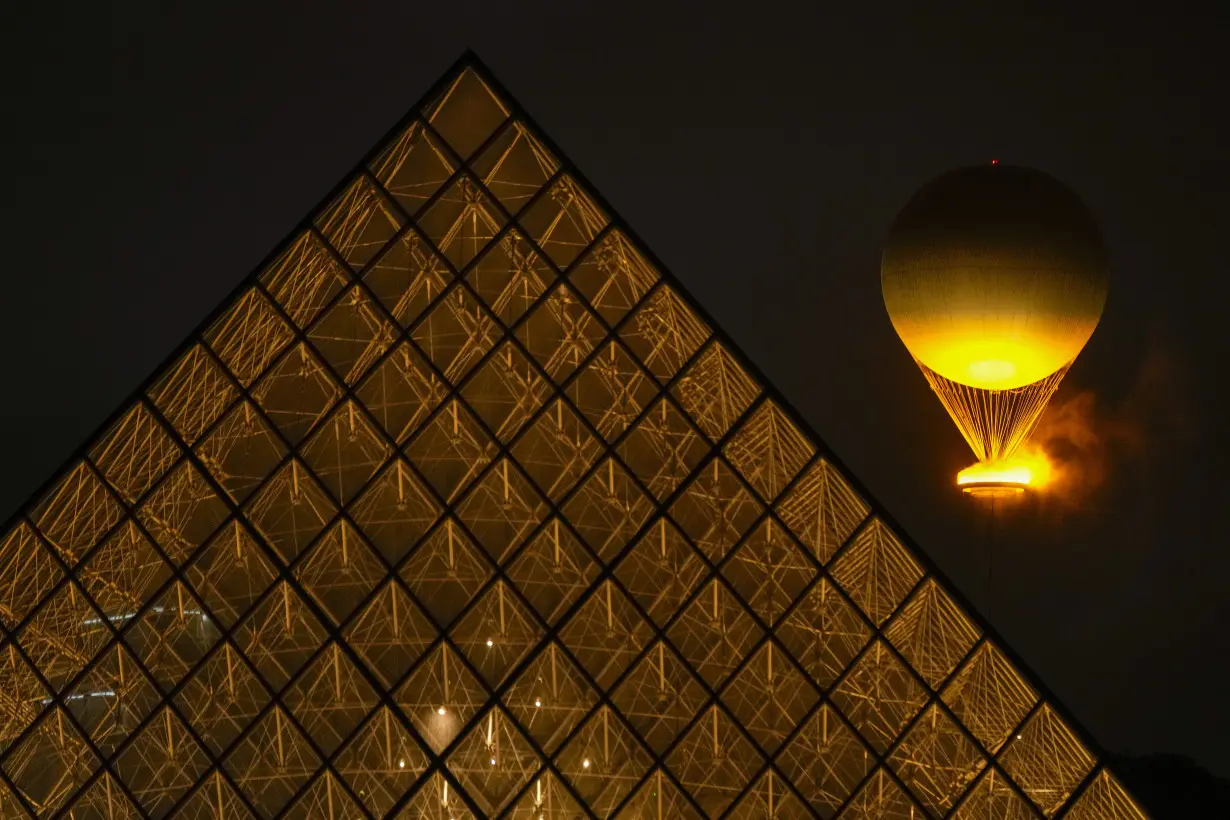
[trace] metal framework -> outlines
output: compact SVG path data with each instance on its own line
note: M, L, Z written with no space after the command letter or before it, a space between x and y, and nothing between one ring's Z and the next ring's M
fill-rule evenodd
M883 513L481 66L468 55L0 535L0 818L290 818L436 820L468 818L1049 818L1131 820L1144 816L1097 757L1096 747Z

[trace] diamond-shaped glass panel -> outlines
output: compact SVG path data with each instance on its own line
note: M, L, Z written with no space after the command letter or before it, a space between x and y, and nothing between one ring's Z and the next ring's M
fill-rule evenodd
M815 689L795 666L787 654L773 642L768 642L756 652L723 690L721 698L731 713L748 732L766 754L773 755L785 740L804 719L820 698Z
M774 518L767 518L756 526L723 566L722 573L743 599L765 623L772 625L785 613L816 575L816 571L807 557L780 524Z
M384 556L391 563L396 564L418 541L428 530L439 515L439 507L426 488L407 464L399 460L388 467L374 480L350 508L350 515L366 537Z
M200 660L221 638L220 626L182 582L176 581L169 586L133 623L124 635L125 641L129 644L158 684L167 691L175 687Z
M301 598L286 581L281 581L273 589L239 626L235 633L238 646L274 690L280 690L307 662L322 647L326 633L324 627Z
M148 393L155 406L187 444L193 444L201 435L223 412L237 396L237 391L222 369L202 345L197 344L187 352L158 379Z
M809 717L778 757L777 764L811 806L823 817L832 817L876 763L871 751L831 705L825 703Z
M1146 820L1146 816L1135 804L1109 770L1103 769L1084 791L1073 807L1064 817L1073 820Z
M562 512L602 560L609 561L628 543L652 513L653 502L637 485L628 472L612 458L608 458L599 465L566 502Z
M120 420L116 422L91 450L90 458L110 484L131 505L165 473L178 456L179 448L144 403L136 403Z
M656 376L664 382L674 376L691 358L711 333L706 323L691 310L674 290L663 284L651 293L620 329L620 334L642 363Z
M877 640L866 651L832 692L832 699L861 734L878 752L884 752L897 737L905 726L923 706L927 698L926 691L903 664L882 641Z
M538 303L516 330L517 337L536 360L557 384L562 384L585 359L603 337L604 332L598 320L584 306L574 293L561 283Z
M41 604L17 636L17 641L30 660L54 688L59 689L69 682L95 655L110 637L105 618L92 606L76 584L70 582L61 586Z
M343 623L386 575L387 569L357 531L347 521L340 521L319 539L295 569L296 578L336 624Z
M643 484L660 500L667 498L692 471L700 461L708 449L700 435L670 401L661 398L645 414L625 437L618 448L619 455Z
M764 509L723 460L716 458L701 468L688 484L671 507L671 516L713 563L720 562L760 516Z
M283 561L292 562L306 546L317 537L337 512L334 503L311 474L310 470L297 460L292 460L282 467L246 504L245 515L267 542L276 549Z
M878 519L874 519L856 535L853 541L831 566L832 576L871 621L878 626L884 623L922 576L922 569L889 528Z
M941 683L965 657L978 639L980 633L960 608L942 589L936 581L928 580L898 613L885 631L885 636L933 688L938 689Z
M331 643L305 670L282 696L282 701L315 743L327 754L332 754L342 742L374 708L378 699L374 689L345 650L338 643Z
M979 820L990 817L1006 820L1035 820L1038 816L1030 806L1029 801L1021 795L1017 787L1009 782L998 769L988 768L951 815L954 820ZM1081 820L1107 820L1115 816L1097 813ZM1144 820L1142 815L1130 815L1131 820Z
M396 701L405 715L409 717L422 738L437 755L449 747L487 701L489 696L481 683L469 670L457 652L446 644L438 644L417 666L397 692Z
M530 781L541 765L538 756L507 714L497 708L492 708L478 720L449 756L447 765L481 810L489 816L494 816L513 799L519 789Z
M586 249L608 223L608 217L575 179L565 175L558 178L546 192L536 198L517 219L521 225L560 269L566 268Z
M219 755L232 744L268 704L270 696L264 684L232 644L224 643L201 664L174 698L177 707L214 755Z
M616 575L631 595L660 628L666 626L707 572L704 560L690 547L682 534L668 519L664 518L653 523L619 564Z
M482 305L464 288L458 287L447 293L415 328L411 334L415 342L450 384L457 385L470 372L495 344L500 334L499 326Z
M610 442L618 438L654 398L657 388L651 377L647 375L621 345L613 341L604 345L569 384L567 390L569 397L595 428Z
M457 270L462 270L478 257L504 226L505 219L499 207L488 198L479 185L469 175L462 175L449 185L418 219L419 227L438 250Z
M137 511L137 518L166 555L177 564L182 564L211 536L228 516L229 507L199 470L189 462L185 461L168 475L146 499Z
M828 689L846 669L870 639L872 631L855 609L827 579L821 579L777 628L778 638L794 657L821 687Z
M86 591L108 620L118 629L130 621L170 575L171 569L135 523L130 520L120 525L107 539L77 570L77 576ZM30 580L38 582L37 575Z
M556 766L597 817L609 817L613 811L640 781L651 766L652 759L645 749L610 708L604 706L598 710L556 757Z
M59 709L51 709L29 731L19 745L15 746L0 766L16 788L41 817L50 817L65 805L75 792L94 772L99 764L97 759L65 713ZM7 813L14 804L7 800L4 807ZM10 817L22 817L11 813Z
M506 583L497 580L473 605L451 630L450 637L491 689L499 687L507 676L540 641L544 633L532 615Z
M47 547L29 525L22 521L0 542L0 623L7 629L15 629L45 595L51 591L63 576L63 571Z
M712 439L716 441L726 434L759 395L760 389L755 381L720 342L715 341L705 348L674 385L671 391L698 426Z
M597 684L604 689L609 688L626 670L652 636L652 628L637 612L632 604L613 582L607 581L597 587L594 593L560 631L561 640L577 658Z
M380 589L345 631L345 640L387 686L392 687L422 655L439 633L399 584L390 582Z
M701 590L669 629L668 634L674 646L678 648L684 659L712 688L718 688L740 664L764 634L726 585L717 580L711 580Z
M741 794L763 764L763 758L721 709L714 706L705 711L687 734L669 755L666 764L709 817L719 817Z
M242 503L285 457L287 450L281 438L253 404L245 401L234 407L196 448L199 459L210 475L236 503Z
M314 473L332 493L334 498L343 505L349 502L384 463L391 453L391 449L357 402L347 401L342 403L301 449L301 454Z
M509 442L547 398L552 388L515 344L505 341L471 377L461 391L463 399L495 435L504 442Z
M1084 745L1049 705L1043 704L1008 743L999 759L1004 769L1043 813L1052 818L1092 768L1094 760Z
M524 239L517 231L511 230L490 245L466 275L466 280L484 303L507 326L512 326L540 296L555 278L553 270Z
M261 283L272 297L300 328L307 327L319 313L345 286L349 279L349 275L313 231L303 231L259 277Z
M404 451L418 470L446 501L451 501L478 476L495 455L498 447L468 409L460 401L452 400L423 427Z
M225 524L205 547L200 550L186 572L187 580L219 621L227 628L241 618L273 582L276 576L276 571L269 559L247 530L237 520Z
M993 644L986 642L976 650L959 672L952 678L942 693L943 700L960 720L988 751L997 752L1037 701L1037 694L999 649Z
M553 753L594 706L598 696L559 644L551 642L539 652L525 669L512 683L502 696L504 705L526 730L534 741L548 754Z
M11 643L0 649L0 681L4 682L0 690L0 756L31 725L50 701L48 694L29 665L19 654L15 645Z
M122 508L90 467L83 460L51 487L30 516L45 540L59 552L62 559L71 566L104 537L123 515Z
M282 434L293 445L300 441L341 395L341 389L325 367L306 345L300 344L290 349L266 374L251 393L261 408Z
M423 114L434 130L441 135L460 158L467 159L508 118L509 110L483 78L471 67L462 70L441 95L423 108Z
M864 783L862 787L839 816L839 820L861 820L861 818L889 818L893 820L920 817L925 816L924 810L915 803L893 778L882 769L878 769Z
M987 763L975 746L945 712L933 703L918 719L891 754L889 763L904 783L923 804L937 814L945 812L958 800Z
M404 794L409 791L428 764L427 756L402 723L402 718L387 707L381 707L364 725L338 754L334 761L334 767L372 814L382 818Z
M676 820L701 820L705 816L700 814L688 797L678 789L670 775L661 769L654 769L616 816L617 820L640 820L645 817L654 820Z
M814 447L799 430L773 402L769 401L759 406L731 437L724 449L727 458L765 500L770 501L785 489L815 452Z
M400 443L405 441L425 418L443 399L446 392L443 383L410 345L403 343L380 363L368 376L356 391L357 398L391 438Z
M258 288L250 288L204 333L205 341L242 385L249 386L292 340L294 333L270 302Z
M223 765L240 789L266 818L276 816L289 802L317 769L320 761L306 737L296 728L288 715L279 707L274 707L243 739L228 756Z
M471 163L471 167L481 180L508 212L515 214L559 169L559 162L523 122L514 121L507 124Z
M444 628L449 627L492 576L492 567L455 519L449 518L443 521L419 546L402 567L401 576L411 591L438 625Z
M335 251L356 271L361 269L388 243L401 227L402 217L366 175L359 175L339 194L316 220L316 225Z
M413 230L408 230L393 241L364 273L363 281L387 311L404 327L409 327L417 322L427 308L437 300L452 280L453 276L447 263L442 260L423 237Z
M566 525L557 517L546 524L519 554L508 570L509 576L545 623L554 624L566 613L597 577L598 569L592 558Z
M354 385L393 343L397 335L394 327L384 316L381 310L361 287L355 286L330 307L308 332L309 339L338 377L347 384Z
M795 535L821 563L826 563L846 541L868 514L867 504L854 493L845 479L830 463L822 459L815 462L779 502L776 509L779 516Z
M658 755L662 755L690 724L708 697L703 687L676 654L664 641L657 641L611 695L612 702L650 748Z
M457 506L458 516L484 549L493 561L502 562L511 552L547 514L547 506L531 483L509 459L503 459L493 465Z
M383 188L391 194L406 212L413 216L453 173L454 165L448 150L435 135L416 121L409 124L377 157L371 164L371 170Z
M590 433L579 417L560 399L555 399L512 447L512 455L546 495L558 502L581 478L601 453L601 445Z
M657 272L621 231L614 229L609 232L591 248L570 272L570 280L604 319L614 327L640 300L659 279Z
M188 792L210 765L209 757L193 738L187 727L169 707L163 707L117 758L116 771L148 815L157 818L164 817L175 802Z

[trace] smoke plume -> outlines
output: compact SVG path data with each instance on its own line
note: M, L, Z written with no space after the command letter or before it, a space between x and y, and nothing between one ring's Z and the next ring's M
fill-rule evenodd
M1088 389L1057 395L1044 414L1032 436L1030 446L1043 451L1051 464L1052 474L1047 499L1067 508L1082 508L1096 502L1118 478L1138 474L1165 451L1194 436L1197 422L1188 393L1189 383L1173 348L1156 334L1127 390L1116 400L1109 400Z

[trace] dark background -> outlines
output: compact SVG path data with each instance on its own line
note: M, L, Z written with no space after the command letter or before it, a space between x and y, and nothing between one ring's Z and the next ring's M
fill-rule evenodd
M1052 172L1082 195L1102 221L1114 262L1112 289L1103 322L1056 397L1043 434L1069 478L1057 491L998 518L991 619L1004 636L1103 744L1112 750L1187 754L1217 774L1230 775L1230 708L1225 657L1230 647L1227 440L1219 396L1225 353L1227 204L1225 13L1179 3L1155 5L1158 16L1135 16L1131 3L1053 15L996 4L921 13L886 4L742 3L736 7L574 2L231 3L6 4L0 23L4 115L0 231L4 251L0 331L5 398L0 426L0 516L16 509L263 257L468 46L473 47L576 164L822 435L832 449L985 613L985 523L952 486L953 475L973 458L892 331L878 295L878 253L889 222L917 186L949 167L998 159Z

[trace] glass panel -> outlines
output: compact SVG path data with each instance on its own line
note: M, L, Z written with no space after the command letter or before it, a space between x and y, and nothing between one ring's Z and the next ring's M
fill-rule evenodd
M614 326L630 311L659 279L659 275L623 233L616 229L609 232L591 248L570 272L570 280L608 324Z
M242 294L222 316L205 332L205 341L244 387L250 385L290 342L294 335L293 331L281 318L260 290L253 288Z
M379 154L370 167L377 180L397 201L407 213L414 215L454 172L453 160L441 142L418 122L412 122Z
M313 232L304 231L289 246L260 276L260 282L282 308L300 328L307 327L324 307L346 286L349 276Z
M134 502L162 476L179 455L179 448L143 403L138 402L117 422L109 430L91 450L90 458L110 484L130 504Z

